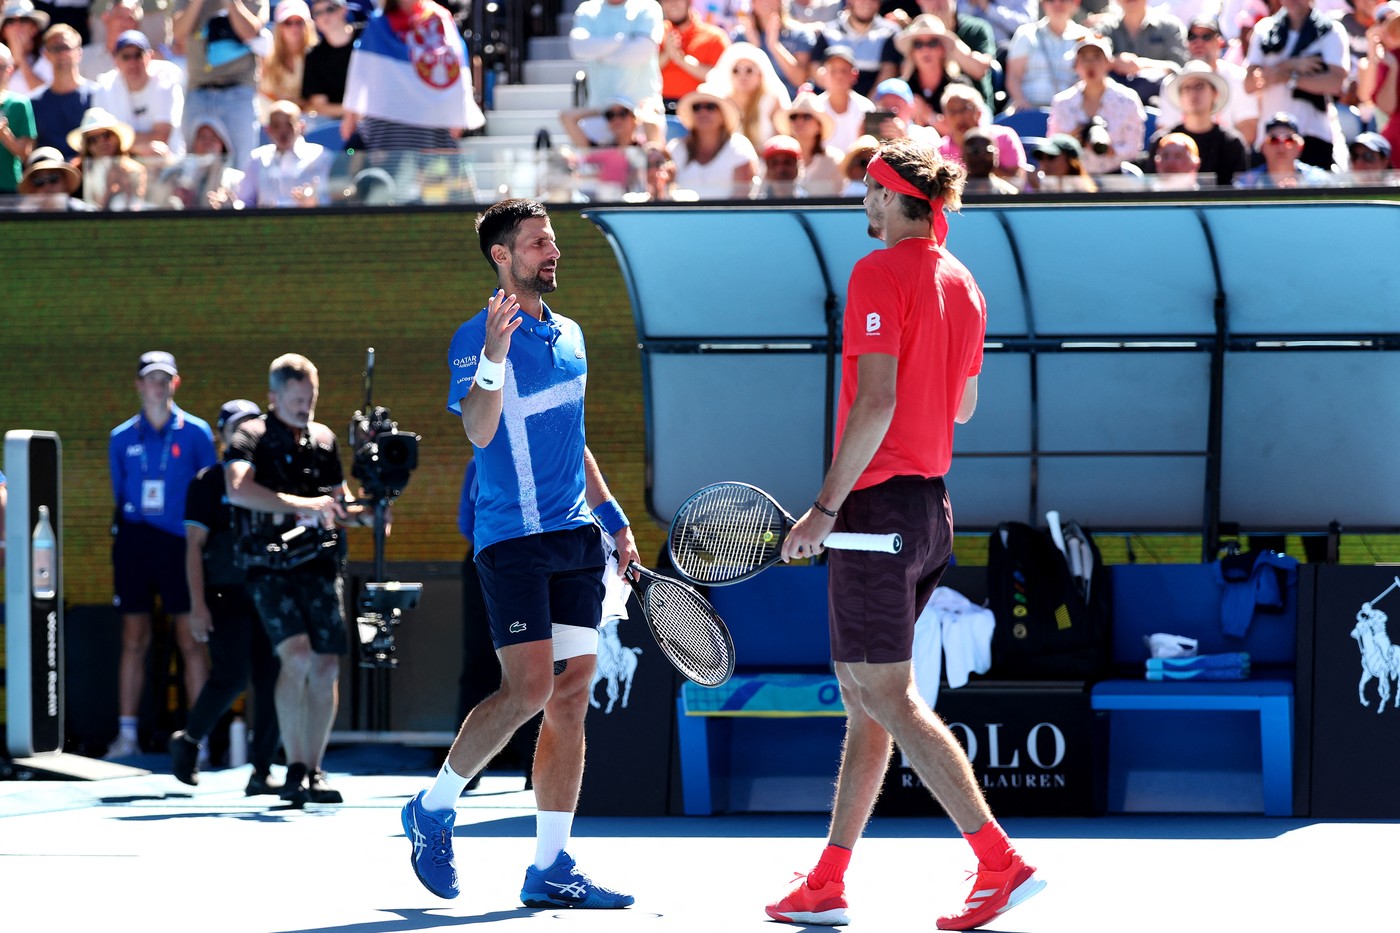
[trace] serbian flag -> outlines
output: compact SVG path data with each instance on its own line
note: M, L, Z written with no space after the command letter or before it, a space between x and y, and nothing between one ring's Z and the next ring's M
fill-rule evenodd
M349 112L416 126L468 129L480 128L486 120L473 99L469 59L460 33L447 10L427 0L412 6L399 22L404 27L396 32L388 17L377 11L366 24L351 56L342 106Z

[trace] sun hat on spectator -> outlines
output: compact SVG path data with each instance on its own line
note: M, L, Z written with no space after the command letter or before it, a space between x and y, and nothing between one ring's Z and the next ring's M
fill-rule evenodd
M1179 72L1167 76L1162 86L1162 93L1176 110L1181 111L1183 108L1180 99L1180 83L1192 78L1204 80L1211 84L1215 91L1215 98L1211 111L1212 115L1220 113L1227 106L1230 94L1230 89L1224 77L1217 73L1206 61L1190 60L1184 64Z
M1081 144L1073 137L1067 134L1054 134L1041 142L1034 147L1033 152L1038 156L1053 157L1063 155L1082 159L1083 155Z
M823 139L829 139L835 130L835 122L831 115L818 106L816 96L809 92L803 91L798 93L790 108L776 112L773 117L773 125L776 132L789 136L793 135L792 130L791 116L796 113L810 114L817 120L821 127Z
M677 105L676 116L688 130L694 131L694 104L701 102L710 102L718 105L728 132L732 134L737 130L740 117L738 109L732 100L716 92L715 85L707 82L700 85L693 91L681 98Z
M26 19L33 21L41 32L48 27L50 20L49 14L43 11L37 10L31 0L5 0L0 11L0 25L11 20Z
M104 108L94 107L85 111L78 127L67 135L67 141L70 148L77 152L83 152L83 138L90 134L103 131L113 131L119 139L121 152L126 152L131 148L135 137L134 130L130 125L119 120Z
M843 177L849 177L850 169L858 159L872 157L879 149L880 141L872 135L861 135L845 154L840 166L840 172Z
M907 58L913 50L913 43L916 38L926 36L943 37L947 32L946 26L940 18L932 14L920 14L911 21L909 25L895 37L895 45L900 54Z
M41 189L34 186L32 180L35 174L51 170L60 172L63 176L67 194L74 194L81 182L81 176L76 168L63 159L61 152L53 147L41 147L33 150L26 163L23 177L18 187L18 193L23 194L43 193Z

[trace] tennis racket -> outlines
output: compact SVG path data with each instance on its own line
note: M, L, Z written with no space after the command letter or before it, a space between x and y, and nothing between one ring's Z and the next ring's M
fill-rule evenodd
M726 625L706 599L689 585L646 569L632 561L629 566L627 577L656 642L671 664L687 679L706 687L719 687L732 676L735 668L735 654L733 642Z
M698 585L725 585L748 579L780 560L783 543L796 521L768 494L754 486L736 482L725 482L702 487L681 505L671 523L668 546L673 564L683 578ZM833 532L822 543L827 548L898 553L903 546L899 534L869 534Z

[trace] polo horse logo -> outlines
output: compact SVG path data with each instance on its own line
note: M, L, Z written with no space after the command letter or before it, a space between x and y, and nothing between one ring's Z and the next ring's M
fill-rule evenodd
M1387 631L1388 615L1374 606L1400 584L1400 577L1396 577L1391 585L1372 601L1364 603L1356 616L1356 624L1350 634L1357 642L1360 650L1362 671L1358 687L1358 700L1363 707L1370 707L1364 690L1371 679L1377 679L1379 699L1377 713L1383 713L1391 696L1391 680L1398 681L1394 705L1400 708L1400 647L1392 643Z
M625 646L620 642L617 620L610 620L600 627L598 652L595 670L589 690L589 704L595 708L603 708L595 696L596 687L601 680L606 682L605 691L609 700L603 714L610 714L620 699L622 708L627 708L633 681L638 665L638 657L642 652L641 648Z

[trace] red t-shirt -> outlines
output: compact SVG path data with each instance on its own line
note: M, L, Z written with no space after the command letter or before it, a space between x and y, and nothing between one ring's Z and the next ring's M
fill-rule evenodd
M886 435L854 488L866 488L896 476L945 476L951 464L954 418L963 398L966 379L981 372L987 309L984 298L968 269L932 239L913 238L869 254L856 264L849 279L843 329L843 367L836 432L838 450L858 385L857 357L869 353L884 353L898 358L896 409Z
M723 30L702 20L692 11L687 24L679 28L682 50L705 65L714 65L730 43L729 38ZM669 62L661 69L663 98L670 100L678 99L697 89L701 81L673 62ZM666 33L678 30L670 21L665 22Z

